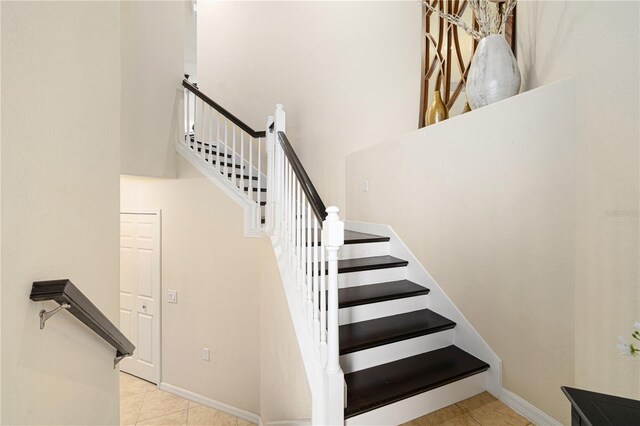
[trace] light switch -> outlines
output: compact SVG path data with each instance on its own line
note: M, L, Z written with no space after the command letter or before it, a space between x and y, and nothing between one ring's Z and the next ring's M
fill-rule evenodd
M363 183L363 190L364 192L368 192L369 190L369 182L368 180L364 180Z
M171 303L177 303L177 291L171 290L169 290L168 293L168 302Z
M206 361L209 361L210 359L210 349L206 347L203 347L202 350L202 359Z

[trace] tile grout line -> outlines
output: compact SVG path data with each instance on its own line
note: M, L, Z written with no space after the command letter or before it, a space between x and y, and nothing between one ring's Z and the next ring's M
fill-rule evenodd
M158 416L156 416L143 420L143 422L145 422L167 416L178 413L183 411L187 411L187 416L188 414L188 409L184 410L180 410L174 411L170 413L166 413Z
M136 417L136 420L135 425L137 426L138 421L142 407L144 404L144 400L146 399L146 395L148 391L146 389L143 395L142 402L140 405L140 408L138 409L138 413Z

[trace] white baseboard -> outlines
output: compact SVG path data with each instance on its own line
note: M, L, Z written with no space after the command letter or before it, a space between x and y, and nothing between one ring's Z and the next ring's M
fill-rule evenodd
M201 395L178 387L164 382L161 382L158 386L160 390L167 392L202 405L215 409L256 424L262 424L260 417L256 414L247 411L212 399Z
M261 420L258 426L277 426L281 425L292 426L307 426L311 425L311 420L309 419L305 419L303 420L288 420L276 421L272 421L265 423L264 424Z
M510 391L503 388L499 398L503 403L524 417L535 425L540 426L562 426L562 423L547 414L532 404Z

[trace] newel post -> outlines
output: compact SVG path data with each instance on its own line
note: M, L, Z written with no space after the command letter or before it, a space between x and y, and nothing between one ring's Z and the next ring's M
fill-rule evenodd
M338 218L339 209L333 205L326 209L327 216L323 223L322 238L323 245L327 252L327 263L328 271L327 280L328 296L327 319L327 357L326 372L328 397L327 406L328 424L335 425L344 425L344 378L339 362L339 332L338 309L338 251L344 243L344 223Z
M274 143L274 176L275 190L273 194L274 210L274 220L273 222L274 232L279 238L283 238L282 231L282 222L284 215L283 206L284 190L285 192L283 169L284 162L283 153L278 138L278 132L285 132L285 113L282 104L277 104L274 116L273 141Z
M267 233L271 235L273 231L274 217L274 198L273 194L275 189L274 180L274 176L275 132L274 133L275 125L271 128L274 123L274 117L268 115L266 125L266 141L267 163L267 186L265 214L265 228Z

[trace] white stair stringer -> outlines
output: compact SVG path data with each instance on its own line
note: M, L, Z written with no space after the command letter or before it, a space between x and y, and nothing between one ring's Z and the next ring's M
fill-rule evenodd
M411 420L473 396L486 390L498 398L502 395L502 363L500 359L397 235L390 226L386 225L349 221L345 221L345 228L353 231L389 237L389 253L393 256L408 261L408 266L391 270L368 271L365 273L353 273L351 277L344 277L340 283L340 287L350 287L388 280L388 278L406 279L423 286L431 290L426 297L412 298L413 300L397 300L392 304L385 306L381 303L372 304L359 312L354 306L350 314L341 312L341 324L372 318L381 317L414 310L427 308L455 322L456 326L453 329L379 347L341 356L342 367L346 373L360 370L414 355L418 353L434 350L452 344L487 363L490 367L487 371L347 419L346 425L385 425L400 424ZM383 280L381 275L389 274Z
M248 199L244 191L236 186L223 174L218 171L190 148L183 143L179 141L176 144L176 151L192 165L234 201L243 208L244 214L244 235L247 237L266 237L260 225L261 210L257 203ZM237 172L243 173L241 169Z

